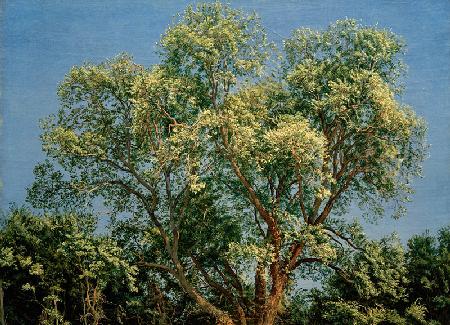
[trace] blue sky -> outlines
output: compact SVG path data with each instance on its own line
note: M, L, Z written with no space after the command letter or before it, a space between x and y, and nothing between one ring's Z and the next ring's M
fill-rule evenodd
M26 191L33 179L32 171L35 164L43 159L39 139L39 119L55 112L58 108L55 88L71 67L87 61L98 62L124 52L130 53L138 63L148 66L159 61L154 52L155 44L176 13L181 11L191 1L181 1L57 0L16 0L12 1L1 1L1 92L0 105L3 122L0 141L0 177L3 183L3 189L0 195L0 208L6 209L10 202L23 203ZM329 23L346 17L359 19L364 23L390 29L404 38L409 46L404 60L408 66L408 75L405 81L406 91L402 99L427 120L429 126L428 140L431 145L430 158L425 162L424 178L415 182L416 191L407 217L398 221L387 219L380 221L378 226L368 226L368 231L376 236L396 230L404 239L427 228L434 230L450 222L450 4L449 0L409 1L318 0L300 1L231 1L232 6L258 12L271 38L275 41L288 36L292 29L302 26L324 29Z

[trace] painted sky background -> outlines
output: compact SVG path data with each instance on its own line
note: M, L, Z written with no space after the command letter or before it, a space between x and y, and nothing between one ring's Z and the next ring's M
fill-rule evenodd
M182 11L190 1L64 0L0 0L1 20L1 92L0 105L3 124L0 137L0 178L4 184L0 196L0 209L6 210L11 202L23 203L27 188L33 181L33 166L44 159L39 140L39 119L57 111L56 87L71 67L87 61L98 63L125 51L133 56L136 62L148 66L159 62L154 52L155 44L176 13ZM433 230L450 223L450 0L413 1L387 0L365 1L361 0L279 1L230 1L233 7L257 11L272 40L279 42L282 37L287 37L293 29L301 26L322 29L332 22L346 17L360 19L363 24L381 26L403 36L409 46L405 61L409 68L405 83L407 88L402 100L413 107L429 124L428 140L431 145L430 158L425 162L424 178L415 182L416 193L410 206L408 216L398 221L386 218L377 225L368 225L367 232L375 238L396 230L403 239L427 229Z

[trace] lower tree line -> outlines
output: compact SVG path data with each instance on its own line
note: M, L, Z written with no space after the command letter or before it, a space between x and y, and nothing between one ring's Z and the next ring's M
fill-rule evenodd
M0 231L0 308L1 324L211 324L216 320L199 308L170 275L161 275L146 267L141 255L151 256L152 252L141 250L143 244L152 238L137 237L132 221L118 222L107 231L99 232L95 218L89 215L58 214L38 216L23 208L10 211ZM359 247L344 257L332 272L315 267L306 268L294 278L279 307L276 324L449 324L450 298L449 291L450 277L450 227L444 227L436 236L426 233L410 238L405 249L395 235L379 240L370 240L362 232L360 227L355 226L352 243ZM310 290L296 289L295 281L299 278L315 279L318 285ZM227 300L218 295L215 303L226 310ZM192 275L190 281L194 282L202 280ZM243 288L251 293L254 288ZM130 236L125 235L128 228Z

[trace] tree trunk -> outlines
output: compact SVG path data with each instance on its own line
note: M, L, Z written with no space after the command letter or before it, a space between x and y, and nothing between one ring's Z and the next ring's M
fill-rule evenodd
M238 313L239 325L247 325L247 320L246 315L244 311L241 306L238 306Z
M183 273L180 265L178 265L179 271L177 275L177 280L178 278L179 283L184 290L203 310L212 315L216 318L216 325L234 325L234 322L230 316L225 312L221 310L213 305L208 301L190 284L186 278Z
M232 319L228 316L224 314L224 315L216 317L216 324L219 325L234 325L234 323Z
M279 305L283 296L286 281L286 277L280 277L279 281L273 285L270 295L267 300L266 304L261 308L256 324L259 325L273 325L276 317L278 313Z
M158 324L161 325L170 325L171 323L166 311L166 302L162 292L161 291L158 285L154 282L149 281L149 283L155 293L155 300L159 316Z
M266 301L266 272L263 264L262 263L258 263L255 274L255 303L257 307L256 312L257 313L259 313L259 309L263 307Z

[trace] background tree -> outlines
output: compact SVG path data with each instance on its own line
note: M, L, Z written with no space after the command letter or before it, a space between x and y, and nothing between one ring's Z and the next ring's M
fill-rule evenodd
M390 237L377 241L369 240L361 234L357 242L362 249L348 253L340 263L346 276L344 282L338 274L328 273L324 275L321 289L317 288L295 294L288 307L282 323L287 324L340 324L344 323L359 324L446 324L448 315L447 295L448 290L444 280L450 273L444 269L449 265L445 255L448 231L448 227L439 230L439 236L432 236L428 233L413 236L408 242L406 251L396 237Z
M347 281L343 281L340 277L334 275L326 280L323 291L312 291L312 306L306 312L311 323L323 323L340 324L344 322L354 324L416 324L425 323L426 308L418 302L410 301L407 294L407 288L408 282L404 251L399 242L389 238L376 242L368 242L362 250L353 255L350 262L343 266L347 275Z
M125 55L103 64L72 68L60 87L61 108L58 115L44 122L43 144L46 154L65 172L38 166L37 179L29 194L29 200L38 208L71 207L62 191L67 191L79 202L88 203L99 196L115 215L137 217L142 223L142 237L145 241L134 254L142 266L172 276L200 309L215 317L218 323L273 324L297 270L318 264L344 274L336 263L344 246L357 248L342 232L343 227L336 218L355 200L381 214L384 201L392 201L399 213L410 191L410 179L420 174L420 164L424 157L424 125L420 118L399 102L402 42L391 32L362 26L351 20L339 21L321 33L301 28L285 41L284 58L276 64L267 60L276 58L257 17L214 3L189 7L174 25L165 32L160 42L161 64L149 69L136 65Z
M433 236L429 233L413 236L408 242L408 251L406 257L407 261L408 277L410 279L409 292L412 301L417 300L426 307L432 319L439 321L442 325L450 321L450 290L449 286L450 280L450 253L450 228L447 227L440 230L438 236Z
M96 226L95 221L90 217L75 215L36 216L25 210L14 210L10 215L0 233L0 278L4 287L4 299L5 319L7 324L37 323L42 324L66 324L70 323L91 324L99 324L102 319L109 319L109 323L117 323L117 311L126 306L126 296L116 306L105 299L105 292L112 296L120 291L127 292L129 296L133 296L136 268L127 263L122 251L111 238L94 234Z

